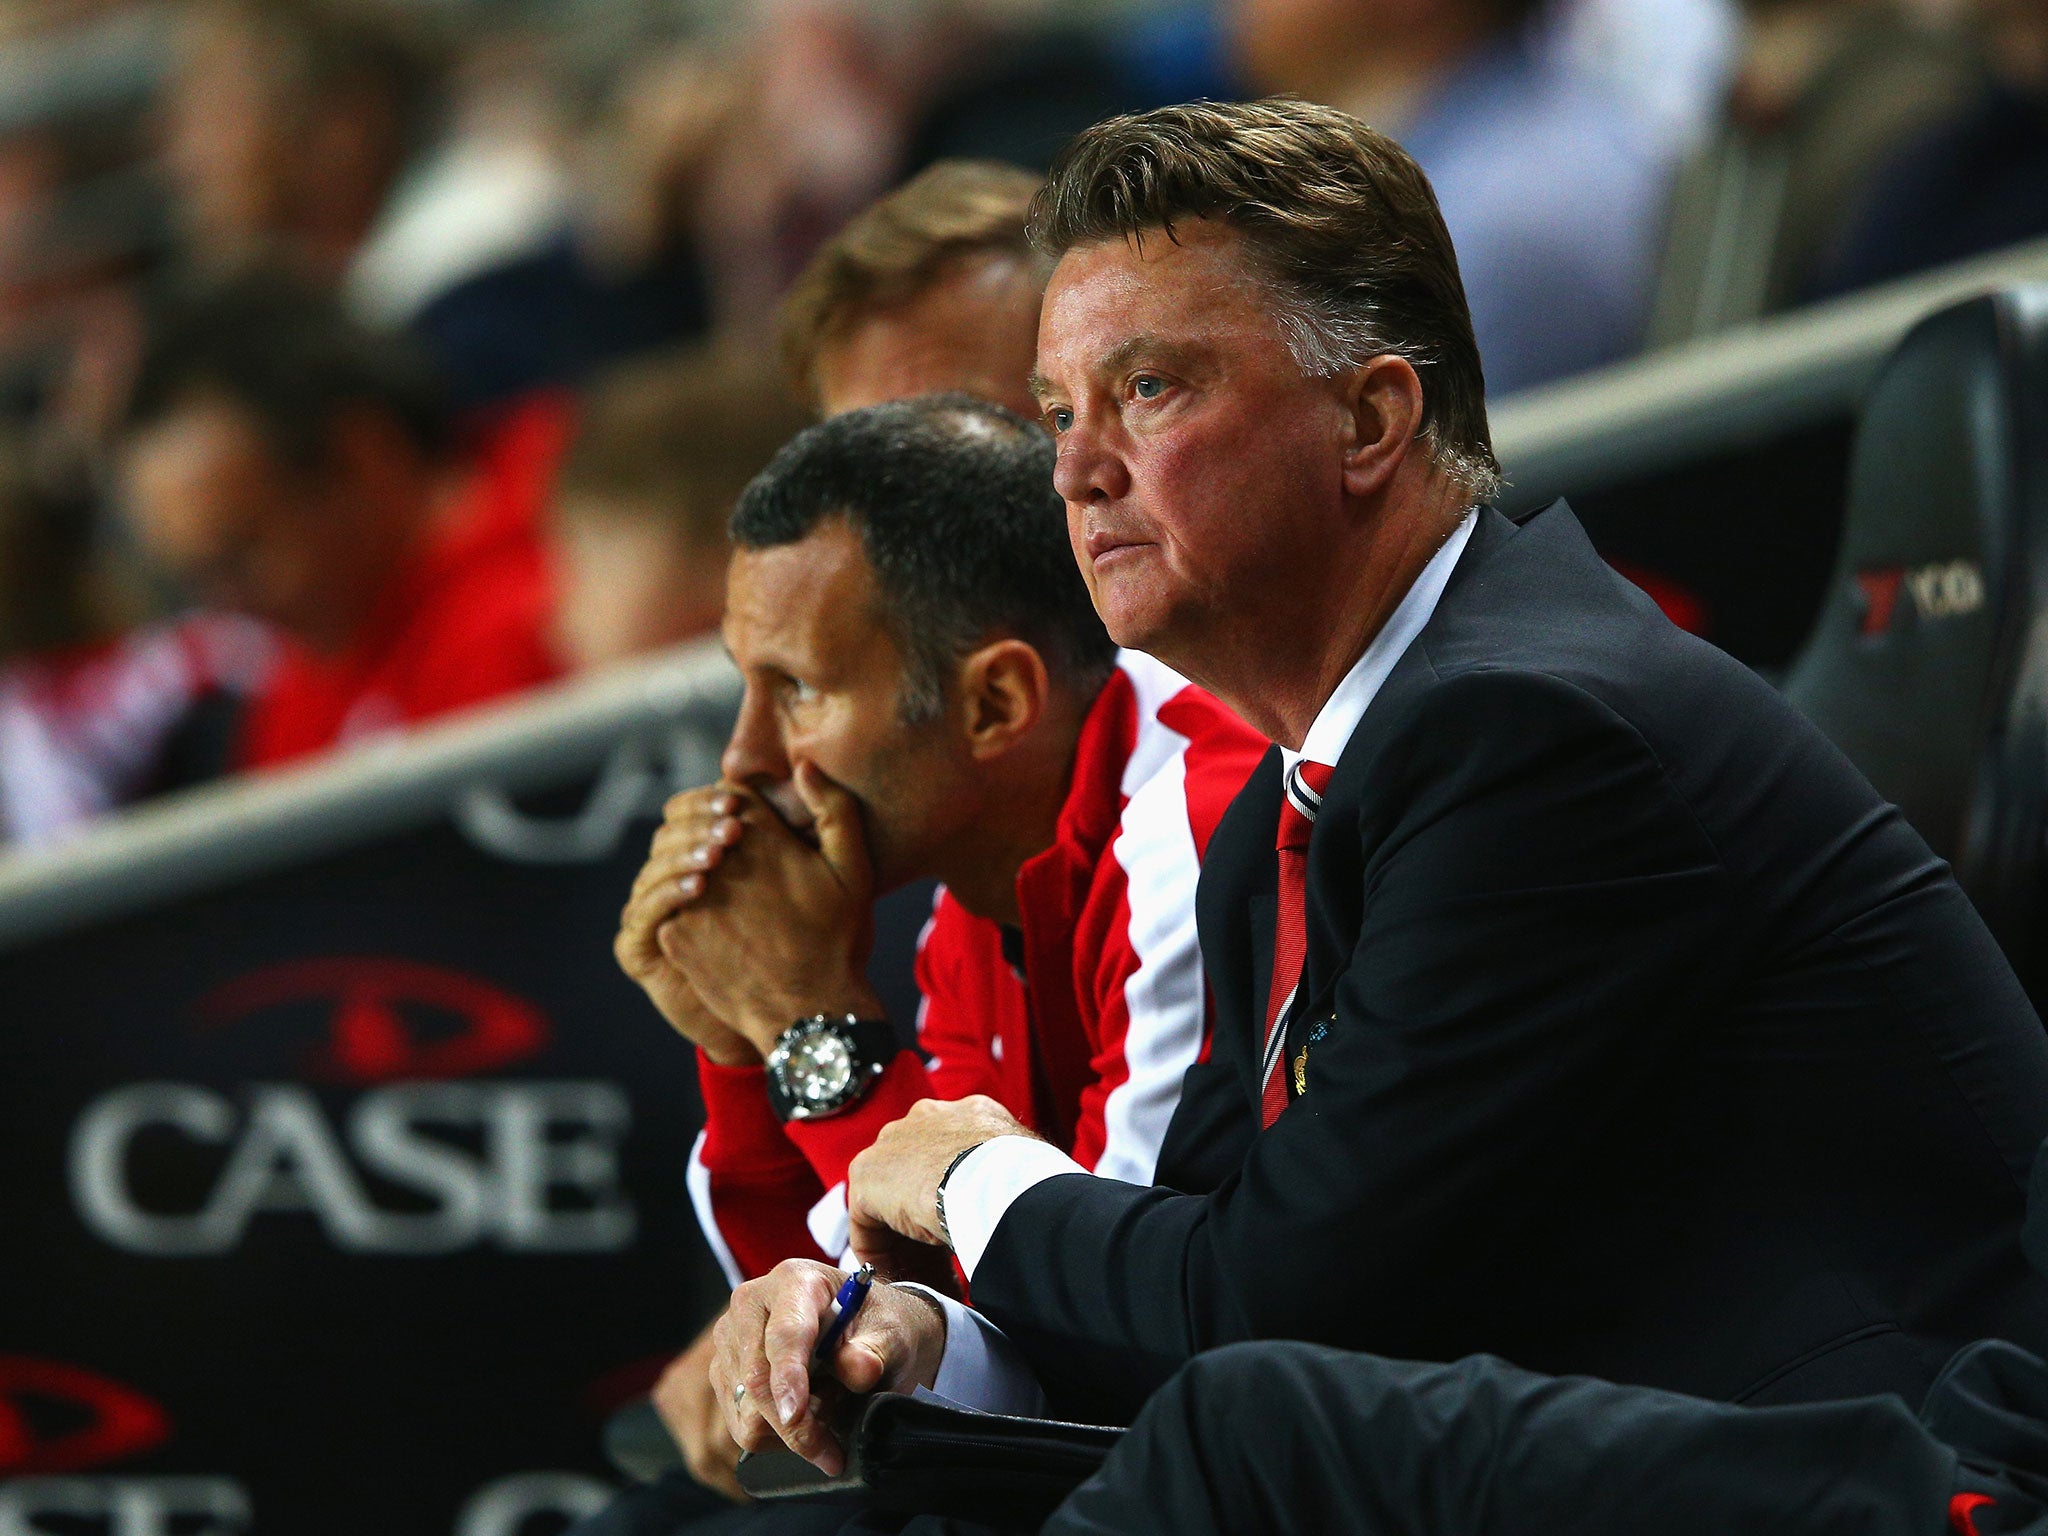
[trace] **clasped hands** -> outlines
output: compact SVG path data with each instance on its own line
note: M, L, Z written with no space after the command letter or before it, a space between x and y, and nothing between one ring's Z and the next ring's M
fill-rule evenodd
M722 1066L756 1065L793 1020L817 1011L875 1016L881 1009L865 979L874 884L858 802L811 764L800 764L791 783L809 819L801 835L763 794L726 782L672 797L623 913L614 954L674 1028ZM841 1273L814 1261L792 1260L738 1289L709 1337L676 1361L655 1400L699 1478L729 1490L732 1449L787 1444L830 1473L844 1466L824 1398L933 1384L945 1346L945 1314L928 1296L880 1285L812 1384L810 1355L828 1318ZM852 1246L887 1277L950 1275L935 1212L938 1182L958 1153L995 1136L1030 1133L993 1099L926 1100L889 1128L852 1165L848 1182ZM715 1394L717 1417L703 1411L697 1380Z
M672 797L623 912L614 955L675 1029L721 1066L757 1065L796 1019L822 1012L875 1016L881 1007L864 975L872 931L873 880L859 805L847 791L808 763L799 766L790 783L807 819L800 835L764 794L737 784L721 783Z

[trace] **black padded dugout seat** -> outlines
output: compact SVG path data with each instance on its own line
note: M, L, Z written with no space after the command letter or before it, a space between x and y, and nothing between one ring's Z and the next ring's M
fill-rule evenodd
M1910 819L1938 854L1950 860L2039 1004L2048 985L2048 929L2044 929L2044 796L2048 796L2048 287L2027 287L1965 301L1917 324L1881 370L1862 411L1852 452L1840 551L1817 626L1788 673L1786 693Z

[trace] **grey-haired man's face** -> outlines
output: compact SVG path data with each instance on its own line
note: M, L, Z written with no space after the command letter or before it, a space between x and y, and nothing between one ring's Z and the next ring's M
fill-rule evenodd
M1054 483L1067 504L1070 540L1098 611L1118 644L1146 650L1199 681L1210 681L1209 659L1239 649L1266 625L1281 625L1313 574L1317 542L1344 513L1343 457L1355 428L1338 389L1306 375L1285 346L1260 284L1249 275L1236 231L1209 221L1189 220L1136 244L1118 239L1076 248L1061 259L1044 299L1037 363L1044 418L1059 444Z

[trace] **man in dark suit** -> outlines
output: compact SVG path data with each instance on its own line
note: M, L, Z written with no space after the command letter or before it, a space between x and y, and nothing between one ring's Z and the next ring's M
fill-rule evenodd
M1201 681L1280 744L1214 834L1198 914L1218 1014L1213 1057L1192 1071L1152 1190L1087 1177L987 1101L918 1106L853 1166L854 1247L886 1261L903 1241L950 1245L990 1329L937 1341L909 1308L871 1302L833 1365L850 1387L923 1378L940 1351L975 1350L991 1372L1028 1366L1059 1413L1122 1421L1192 1355L1237 1340L1280 1337L1436 1360L1489 1351L1533 1370L1583 1373L1756 1404L1889 1391L1917 1399L1949 1353L1979 1335L2048 1339L2048 1301L2018 1247L2026 1172L2048 1125L2048 1040L2004 960L1940 861L1816 732L1741 666L1679 631L1600 561L1563 505L1515 523L1484 505L1499 482L1454 257L1425 180L1396 145L1342 114L1295 102L1176 108L1098 125L1074 142L1035 212L1036 235L1060 259L1044 301L1038 375L1077 555L1111 634ZM714 1366L742 1444L780 1439L830 1459L803 1371L836 1271L817 1265L736 1292Z
M1065 1501L1040 1536L1496 1536L1635 1536L1717 1536L1766 1531L1815 1536L2048 1536L2048 1361L2006 1340L1978 1340L1949 1360L1915 1416L1892 1395L1754 1409L1588 1378L1534 1375L1487 1355L1434 1366L1281 1341L1233 1345L1197 1357L1154 1395L1103 1466ZM2037 1273L2048 1272L2048 1145L2035 1158L2022 1245Z

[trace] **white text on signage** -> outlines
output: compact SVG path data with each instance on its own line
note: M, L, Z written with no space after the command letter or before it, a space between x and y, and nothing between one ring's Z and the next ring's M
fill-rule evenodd
M88 1107L73 1129L68 1175L78 1215L95 1234L118 1248L154 1256L212 1255L233 1251L265 1213L312 1212L335 1247L348 1252L434 1255L487 1244L529 1253L610 1252L631 1246L636 1214L620 1186L619 1152L632 1118L627 1097L616 1084L598 1081L518 1082L399 1082L362 1093L336 1126L311 1092L294 1084L253 1085L237 1100L209 1087L171 1082L133 1084L107 1093ZM132 1144L146 1130L227 1151L202 1205L188 1211L151 1208L135 1193ZM426 1209L393 1210L374 1199L365 1174L408 1192Z

